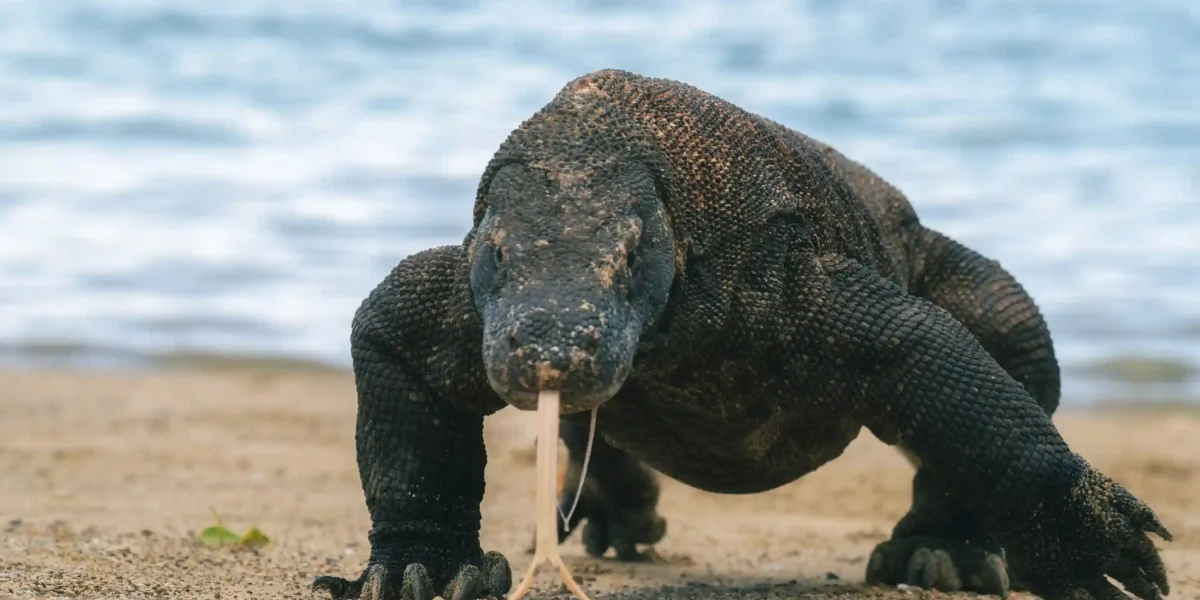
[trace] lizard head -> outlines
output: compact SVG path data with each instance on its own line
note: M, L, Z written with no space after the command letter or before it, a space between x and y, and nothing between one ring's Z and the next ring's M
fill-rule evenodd
M535 410L538 390L559 390L563 414L590 410L615 395L630 372L641 335L663 314L675 273L674 244L655 180L648 169L628 159L591 157L582 167L558 160L516 161L499 167L481 187L480 197L486 207L470 243L470 281L473 298L483 320L483 361L491 387L509 404L521 410Z

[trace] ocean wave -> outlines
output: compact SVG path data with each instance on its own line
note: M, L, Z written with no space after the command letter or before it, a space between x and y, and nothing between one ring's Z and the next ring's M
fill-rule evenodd
M349 318L368 291L404 256L431 246L461 242L481 169L506 135L576 75L613 66L686 81L833 144L904 189L925 222L999 260L1017 275L1048 314L1072 394L1091 395L1086 365L1133 353L1200 363L1195 337L1200 315L1200 212L1200 117L1193 100L1200 95L1200 9L1181 0L1123 3L917 1L908 4L702 0L683 11L665 2L588 1L559 3L442 2L209 0L23 1L0 3L0 345L76 344L141 353L194 351L294 356L346 365Z

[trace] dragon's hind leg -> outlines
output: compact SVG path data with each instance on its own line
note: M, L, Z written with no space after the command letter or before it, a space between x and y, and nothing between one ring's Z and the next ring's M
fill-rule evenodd
M940 233L926 229L919 235L915 251L916 267L910 291L940 306L966 327L1007 373L1020 383L1045 412L1051 416L1060 403L1060 373L1047 325L1031 297L1003 267ZM923 468L913 455L904 454L917 469L913 484L913 504L907 515L896 525L891 538L874 549L866 577L870 583L904 584L947 590L961 589L1003 595L1020 584L1010 585L1002 547L976 523L969 510L939 480L938 475Z
M582 493L566 528L559 527L560 544L586 518L583 539L587 553L600 558L611 546L618 560L635 562L649 559L652 555L639 552L637 544L655 544L665 535L666 522L656 511L659 495L659 486L653 472L639 461L626 453L607 444L601 436L595 435ZM559 434L568 449L569 461L562 487L561 512L567 514L575 500L589 433L589 422L562 419Z

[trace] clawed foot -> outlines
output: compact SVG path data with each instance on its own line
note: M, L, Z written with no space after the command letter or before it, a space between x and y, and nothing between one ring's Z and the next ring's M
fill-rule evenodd
M616 508L613 501L591 487L586 487L565 529L563 525L562 515L567 515L574 501L574 488L567 487L568 492L562 499L559 506L560 514L556 520L558 531L558 542L562 543L578 526L582 521L587 520L582 533L583 543L588 554L598 558L603 556L610 547L614 549L617 559L626 562L648 562L654 557L653 552L639 552L637 544L651 545L662 539L666 531L666 522L657 512L654 506L639 508ZM568 474L567 482L571 483L573 478Z
M905 584L926 589L934 589L945 592L966 591L995 595L1006 598L1011 588L1007 566L998 548L990 548L968 542L929 536L912 536L896 538L879 544L872 553L867 566L866 583L892 585Z
M1152 533L1169 542L1173 537L1151 509L1122 486L1093 468L1080 457L1075 456L1083 472L1069 486L1046 493L1037 510L1039 518L1025 520L1002 532L1001 541L1008 552L1009 566L1031 592L1045 598L1070 598L1074 600L1126 600L1132 596L1145 600L1159 600L1170 591L1166 570L1158 551L1147 534ZM1124 587L1124 592L1114 585L1114 581Z
M461 566L453 577L439 591L425 566L419 563L408 564L402 572L390 565L378 563L371 564L357 580L351 581L336 576L320 576L312 582L312 590L329 592L331 600L431 600L438 596L448 600L474 600L486 598L503 598L512 586L512 573L507 559L498 552L489 552L484 555L480 565L466 564Z
M580 504L564 532L559 519L559 540L560 544L577 527L582 518L587 520L582 533L583 543L588 554L598 558L603 556L610 547L614 550L617 560L628 562L645 562L651 560L652 553L639 552L637 544L651 545L662 539L666 531L666 522L653 508L633 509L606 509L600 505L581 499ZM569 509L569 503L565 502L564 512Z

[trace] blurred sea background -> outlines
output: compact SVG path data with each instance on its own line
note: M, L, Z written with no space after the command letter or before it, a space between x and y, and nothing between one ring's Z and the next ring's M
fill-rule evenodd
M1185 0L1080 2L1071 0L745 1L733 0L540 2L261 0L8 0L0 3L0 365L143 368L186 357L240 357L349 366L348 323L359 302L402 257L426 247L460 242L468 229L476 179L501 140L572 78L607 66L681 80L826 141L896 184L911 198L924 222L999 260L1018 277L1048 315L1064 371L1064 403L1071 405L1112 398L1177 401L1200 397L1200 6Z

